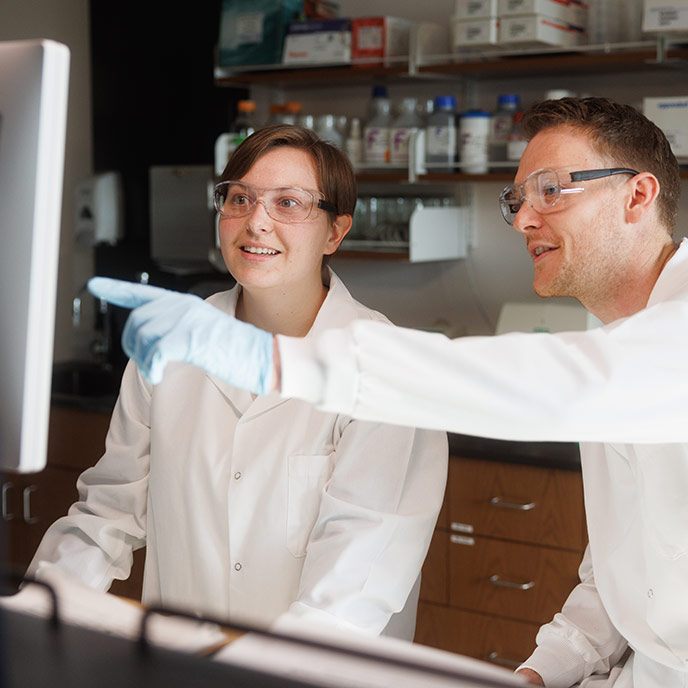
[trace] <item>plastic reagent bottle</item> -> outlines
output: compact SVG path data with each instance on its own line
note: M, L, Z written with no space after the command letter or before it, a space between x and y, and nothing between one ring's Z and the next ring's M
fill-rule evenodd
M414 133L419 131L423 126L423 121L418 112L417 107L417 99L412 97L402 99L399 115L392 121L390 129L390 161L393 163L401 163L408 164L409 158L409 146Z
M452 172L454 163L456 159L457 143L457 134L455 114L456 102L454 96L438 96L435 100L433 113L428 117L426 128L426 162L428 166L428 172ZM447 163L448 167L440 168L432 166L438 163Z
M460 168L463 173L470 174L481 174L488 172L488 145L491 117L489 112L477 110L471 110L461 115L460 122Z
M494 113L491 120L490 127L489 157L490 161L499 162L507 161L506 148L508 135L512 127L514 114L519 110L520 104L520 99L518 95L514 94L503 94L498 96L497 109Z
M366 163L387 164L390 159L390 148L389 141L391 118L391 106L385 87L374 87L373 96L371 103L371 116L364 129L364 157Z
M360 118L354 116L351 120L349 134L346 140L345 146L346 152L351 162L355 166L359 165L363 162L364 156L364 144L362 135Z

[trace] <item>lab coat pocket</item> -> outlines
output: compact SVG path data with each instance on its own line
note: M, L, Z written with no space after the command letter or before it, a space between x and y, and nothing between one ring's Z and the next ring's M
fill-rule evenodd
M289 475L288 484L287 547L292 554L299 557L305 556L308 542L319 513L324 488L331 475L334 455L292 455L288 457L288 469Z

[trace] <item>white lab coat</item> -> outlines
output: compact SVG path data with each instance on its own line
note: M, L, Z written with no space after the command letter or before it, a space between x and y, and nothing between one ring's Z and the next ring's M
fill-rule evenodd
M255 398L187 364L170 364L160 385L151 388L131 363L127 366L107 437L105 455L79 478L80 501L47 531L29 570L35 570L40 561L53 562L91 586L106 591L114 578L123 579L129 575L133 550L147 544L143 602L264 626L281 619L306 618L338 627L377 634L384 630L393 614L402 610L419 575L444 494L448 453L446 434L366 422L315 410L310 404L273 394ZM384 320L383 316L357 303L333 273L330 288L308 337L358 318ZM210 297L215 306L233 315L240 287ZM411 639L415 623L415 596L411 596L403 625L394 634Z
M628 643L634 651L622 669L613 671L619 685L629 684L631 669L636 688L688 686L688 354L688 243L686 239L661 273L644 311L593 331L556 334L517 334L449 340L441 336L389 328L379 323L355 323L343 333L329 333L308 342L279 336L284 394L305 398L364 419L403 423L512 440L580 441L590 546L581 568L582 583L573 592L562 613L538 635L539 648L526 664L545 676L547 686L569 686L595 671L604 672L621 659ZM400 378L398 370L414 372Z

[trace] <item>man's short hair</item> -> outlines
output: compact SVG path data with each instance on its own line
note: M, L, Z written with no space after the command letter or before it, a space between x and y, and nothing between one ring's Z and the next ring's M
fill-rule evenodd
M523 115L520 126L525 138L530 141L538 132L557 126L568 126L579 129L590 136L592 146L602 155L608 158L610 166L627 167L642 172L650 172L657 178L660 188L657 203L659 220L666 228L669 234L673 233L677 220L680 186L679 166L668 141L662 130L632 106L618 103L606 98L596 97L550 99L534 105Z

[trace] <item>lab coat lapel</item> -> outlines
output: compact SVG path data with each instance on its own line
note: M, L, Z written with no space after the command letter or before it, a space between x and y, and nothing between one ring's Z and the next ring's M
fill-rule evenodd
M326 297L306 338L316 337L325 330L338 327L344 327L351 319L351 315L347 310L355 307L352 297L337 276L330 269L330 286ZM250 393L232 386L207 372L208 377L223 396L236 415L246 420L263 414L290 401L276 393L255 397ZM240 287L236 286L233 290L222 295L223 299L212 304L233 316Z

